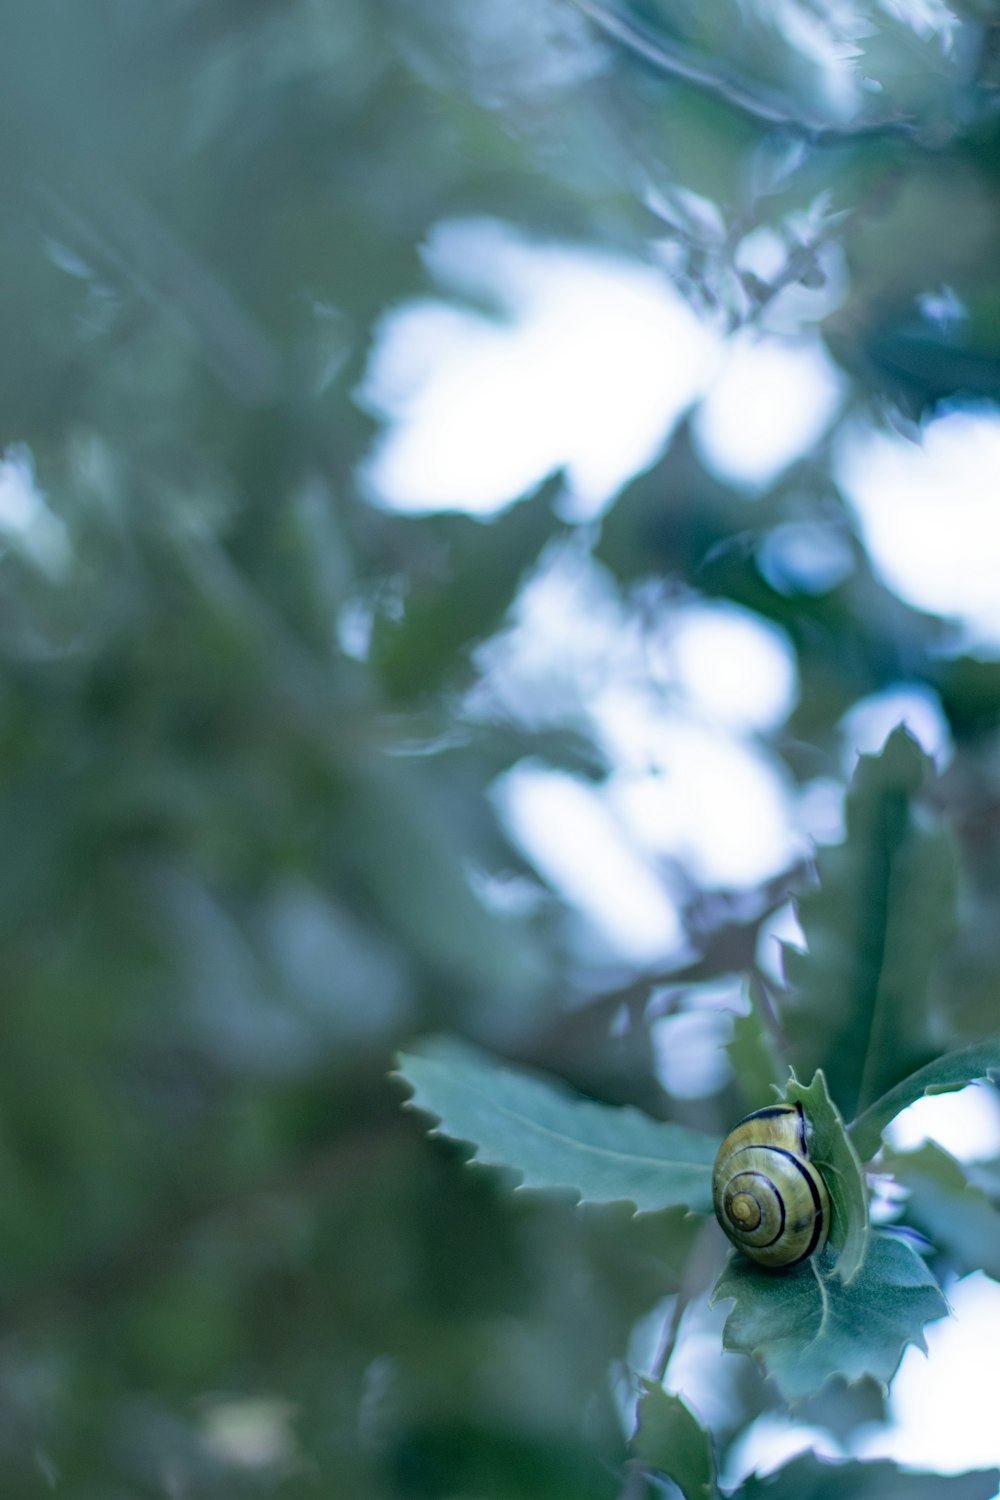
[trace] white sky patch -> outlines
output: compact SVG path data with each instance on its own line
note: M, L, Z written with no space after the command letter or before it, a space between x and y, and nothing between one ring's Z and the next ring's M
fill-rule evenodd
M1000 410L990 405L953 412L927 424L920 444L877 429L856 429L840 442L835 475L856 516L874 568L891 590L912 606L956 621L965 631L965 648L1000 654Z
M828 428L842 401L847 384L817 338L793 340L738 335L731 341L729 359L694 415L693 431L700 458L723 480L753 488L764 487L773 482L789 464L810 450Z
M733 1073L724 1047L732 1035L731 1016L719 1010L698 1008L662 1018L654 1022L651 1028L655 1072L662 1085L677 1098L699 1098L715 1093Z
M494 785L494 797L509 835L544 878L599 928L611 946L624 958L639 965L653 964L677 953L684 945L684 931L680 912L656 874L633 846L606 804L601 791L567 773L522 761Z
M708 718L738 731L766 730L779 726L787 718L798 697L797 659L787 636L780 628L739 606L700 600L665 612L663 627L652 650L656 674L674 682Z
M535 573L523 585L515 605L511 625L477 650L476 661L482 678L467 700L470 711L477 715L497 710L533 727L556 723L578 723L589 718L592 697L610 680L632 682L647 678L638 623L625 607L611 575L574 542L548 549Z
M719 337L697 318L660 271L636 262L564 245L532 243L496 220L473 220L439 225L425 250L428 267L446 287L497 307L497 316L428 299L404 305L384 318L360 392L361 404L390 423L364 468L363 479L376 500L414 514L446 509L493 514L563 467L581 513L596 514L630 477L648 467L660 453L679 417L703 390L720 352Z
M19 444L6 449L0 462L0 535L18 548L37 569L55 582L64 577L71 561L71 548L66 529L61 519L51 511L36 484L32 455L27 446Z
M750 743L727 736L679 715L670 715L655 727L655 770L645 773L621 769L609 779L609 799L633 839L652 856L675 858L700 885L719 888L751 886L778 873L803 852L803 843L794 826L789 786L776 760Z
M810 1451L823 1458L836 1459L845 1457L843 1450L829 1432L822 1428L811 1426L774 1412L765 1412L742 1433L727 1454L725 1470L719 1477L726 1488L739 1486L751 1473L769 1474L802 1453Z
M846 834L845 811L845 799L846 789L844 783L829 777L817 777L801 786L799 794L798 811L799 825L807 836L817 844L834 844L842 842Z
M859 754L878 754L892 731L902 722L939 768L944 768L952 759L953 747L949 725L937 694L926 685L918 684L901 684L859 701L841 719L839 727L843 744L843 767L848 777L852 774Z
M620 835L651 870L667 861L681 867L689 879L717 887L746 887L777 873L804 851L790 782L778 759L747 732L780 724L797 695L796 663L783 633L735 606L693 599L656 602L651 620L626 605L607 572L571 546L552 553L521 595L511 627L477 653L483 679L469 699L468 710L477 716L510 715L534 726L559 723L578 726L595 738L613 770L601 795L607 816L617 821Z
M650 754L639 745L651 713L658 724L666 703L733 733L767 731L783 724L798 697L796 654L785 632L753 612L726 602L696 598L666 600L634 610L623 600L611 575L573 544L551 550L519 595L511 626L476 652L483 680L470 699L477 712L492 700L532 725L583 716L606 723L620 716L620 724L607 730L614 747L630 740L637 757Z
M995 1090L982 1085L973 1084L960 1091L920 1098L895 1118L886 1130L886 1138L896 1150L913 1150L927 1140L932 1140L962 1161L977 1161L1000 1154L1000 1101Z
M978 1271L947 1289L954 1316L933 1322L925 1328L928 1356L914 1347L908 1348L891 1388L890 1401L893 1426L863 1429L851 1445L858 1458L888 1457L910 1467L950 1473L1000 1464L1000 1425L997 1421L997 1392L1000 1388L1000 1286Z
M725 1428L731 1422L740 1376L739 1362L722 1351L722 1331L730 1307L720 1304L711 1309L703 1298L688 1304L684 1312L676 1345L670 1360L666 1384L670 1391L681 1395L694 1413L710 1428ZM647 1372L651 1370L675 1302L670 1296L633 1325L627 1355L628 1366L633 1370ZM628 1419L634 1425L635 1400L633 1392Z
M841 529L830 523L816 522L788 522L777 526L765 536L756 553L757 567L764 579L777 591L787 596L799 594L822 596L847 579L854 570L855 560L851 542Z
M794 903L790 901L776 909L759 928L756 952L757 961L764 973L779 985L784 985L784 945L790 945L804 952L807 946L805 936Z

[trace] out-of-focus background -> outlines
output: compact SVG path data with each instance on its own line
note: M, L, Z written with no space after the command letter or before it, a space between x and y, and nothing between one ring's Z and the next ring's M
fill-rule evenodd
M719 1133L749 1107L724 1050L750 974L776 987L813 847L840 839L844 787L857 757L904 720L940 768L937 796L962 852L961 922L941 989L940 1035L954 1046L996 1030L1000 923L1000 30L987 0L645 1L610 11L589 0L13 0L4 15L0 76L0 1491L10 1499L215 1500L261 1495L401 1500L613 1500L620 1492L633 1368L647 1369L688 1248L676 1225L519 1196L425 1139L388 1075L398 1045L449 1030L589 1093ZM981 1273L948 1285L958 1318L933 1330L934 1376L911 1350L889 1411L873 1384L825 1394L791 1421L747 1362L719 1355L719 1320L687 1318L670 1376L719 1437L727 1480L803 1444L945 1468L996 1462L997 1284ZM989 1164L1000 1157L1000 1108L986 1085L899 1124Z

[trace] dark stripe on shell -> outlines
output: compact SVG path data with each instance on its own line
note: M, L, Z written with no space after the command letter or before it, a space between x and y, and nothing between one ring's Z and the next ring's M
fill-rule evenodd
M797 1109L801 1113L801 1106L784 1104L765 1107L746 1116L738 1124L742 1125L752 1120L776 1118L792 1112Z
M793 1164L807 1183L814 1206L813 1232L807 1248L795 1259L786 1263L790 1266L801 1262L813 1253L823 1229L822 1205L817 1187L812 1175L812 1168L803 1163L795 1154L782 1147L768 1143L753 1143L740 1148L732 1154L731 1160L743 1153L752 1150L764 1150L780 1154ZM770 1184L781 1210L781 1227L773 1240L754 1248L766 1250L778 1242L784 1230L786 1219L784 1200L776 1184L763 1173L744 1169L739 1175L758 1176ZM776 1109L774 1113L784 1113L783 1109Z
M814 1208L813 1232L808 1245L804 1251L792 1261L786 1262L789 1266L797 1264L809 1257L815 1249L823 1229L822 1205L817 1187L812 1175L812 1169L809 1168L793 1154L780 1147L770 1146L766 1148L775 1151L787 1157L796 1167L808 1185Z
M736 1175L743 1177L758 1177L767 1184L773 1192L780 1211L780 1226L775 1236L769 1241L753 1248L760 1249L765 1249L776 1243L783 1235L786 1222L786 1212L783 1197L774 1182L762 1172L745 1169ZM735 1231L739 1233L744 1233L738 1225L734 1225Z
M808 1158L807 1124L803 1108L800 1102L795 1105L799 1120L799 1131L800 1147L803 1157Z

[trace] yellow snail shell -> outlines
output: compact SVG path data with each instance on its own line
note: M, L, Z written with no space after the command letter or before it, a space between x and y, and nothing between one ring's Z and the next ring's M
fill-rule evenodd
M750 1114L738 1124L722 1142L713 1170L713 1200L717 1219L734 1245L759 1264L771 1268L794 1266L823 1248L829 1232L831 1211L827 1187L808 1153L808 1122L800 1103L769 1106Z

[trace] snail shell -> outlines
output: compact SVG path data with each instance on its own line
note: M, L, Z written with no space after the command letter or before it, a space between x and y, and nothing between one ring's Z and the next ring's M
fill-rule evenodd
M809 1160L808 1141L809 1125L800 1103L769 1106L749 1115L734 1128L722 1143L713 1170L713 1200L717 1218L732 1243L757 1263L771 1268L795 1265L822 1249L829 1232L831 1212L827 1188L816 1166Z

